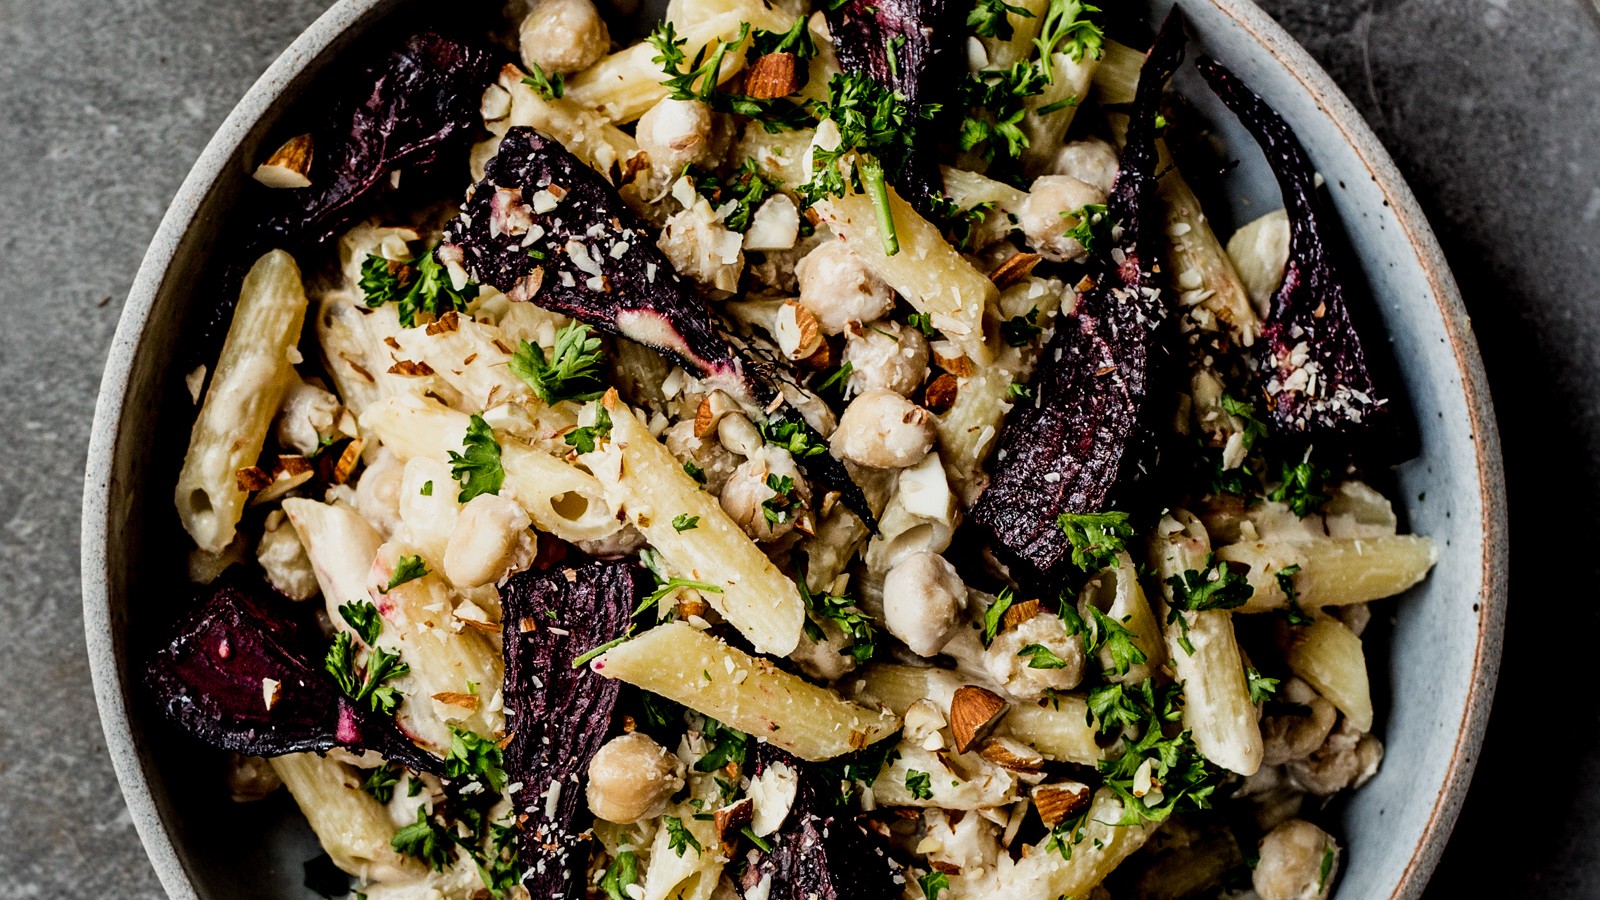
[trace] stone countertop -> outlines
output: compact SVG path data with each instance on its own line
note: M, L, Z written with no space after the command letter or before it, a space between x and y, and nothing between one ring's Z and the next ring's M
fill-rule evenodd
M1587 689L1588 636L1600 633L1596 508L1600 508L1600 94L1600 14L1589 0L1268 0L1263 4L1327 66L1393 153L1439 233L1475 320L1502 424L1513 515L1512 606L1503 674L1488 741L1463 816L1428 896L1600 897L1600 718ZM0 899L66 895L157 898L161 891L140 848L104 752L82 646L77 550L78 514L85 447L102 361L133 273L169 199L211 133L255 77L326 5L325 0L77 0L0 0L0 418L12 441L0 477L0 765ZM1538 835L1507 855L1511 835Z

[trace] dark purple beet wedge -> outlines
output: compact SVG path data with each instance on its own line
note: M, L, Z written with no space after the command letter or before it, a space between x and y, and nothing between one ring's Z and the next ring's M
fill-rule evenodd
M1152 460L1155 440L1151 399L1153 375L1166 361L1159 334L1167 309L1154 269L1160 237L1156 181L1156 117L1165 84L1182 60L1184 37L1181 18L1175 11L1166 21L1142 71L1117 180L1107 203L1109 220L1121 229L1121 239L1090 263L1092 287L1084 291L1073 314L1062 316L1032 380L1034 402L1022 401L1006 418L988 484L972 510L971 521L986 534L1020 580L1055 580L1069 563L1072 547L1057 518L1063 513L1099 513L1144 475Z
M358 90L340 104L314 132L309 187L261 191L260 203L269 211L260 226L265 241L297 246L323 242L364 214L363 199L388 188L391 173L404 170L415 172L434 163L449 149L461 146L481 124L479 109L484 89L495 79L500 63L491 51L430 32L414 34L358 78Z
M949 108L958 78L966 77L967 63L960 51L966 36L965 17L970 6L947 0L846 0L838 6L827 5L827 19L841 68L848 73L861 73L902 96L911 110L918 110L924 104L939 104ZM926 217L932 214L929 198L944 191L933 140L917 140L902 165L889 175L904 198Z
M154 655L146 679L159 705L169 719L201 741L228 750L264 757L345 747L354 751L375 750L391 761L413 769L443 773L443 760L409 742L389 717L352 704L316 660L312 641L240 586L221 586L180 624L171 640Z
M1347 285L1330 247L1329 217L1317 192L1315 168L1285 120L1238 78L1214 60L1202 56L1197 66L1209 85L1257 139L1280 185L1290 225L1289 255L1282 286L1272 298L1270 312L1254 349L1260 388L1266 397L1269 425L1278 433L1345 443L1354 436L1389 427L1390 407L1375 383L1372 362L1352 316Z
M531 897L582 900L588 861L587 812L583 787L589 764L610 731L621 682L595 675L585 664L574 667L573 661L586 652L625 633L635 604L651 583L642 569L622 562L592 561L577 567L560 567L543 572L528 571L512 577L501 590L506 681L504 691L510 737L505 750L506 771L513 787L513 801L521 824L520 858Z
M765 881L770 888L763 896L773 900L881 900L901 896L906 881L901 866L887 853L887 842L824 799L826 790L837 792L838 781L816 766L803 762L767 744L758 745L756 774L776 761L785 763L800 773L796 798L782 827L767 838L771 852L757 852L736 883L742 897L750 897Z
M824 442L780 398L784 377L779 367L745 348L689 282L681 278L655 243L655 237L623 202L611 184L554 140L528 127L508 131L482 182L474 186L462 214L448 224L438 258L459 263L477 282L490 284L517 301L529 301L665 353L691 373L778 420L798 422L820 446ZM865 498L838 460L825 452L799 460L810 478L827 490L838 490L847 506L874 527Z

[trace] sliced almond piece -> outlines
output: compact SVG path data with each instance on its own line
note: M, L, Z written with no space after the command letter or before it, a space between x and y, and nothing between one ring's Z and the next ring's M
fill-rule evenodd
M753 801L748 797L744 797L732 805L715 810L713 814L713 822L726 855L730 856L737 843L742 828L751 824L753 817Z
M932 355L935 363L949 373L957 377L967 377L975 374L976 368L970 358L957 352L954 356L947 356L943 351L947 349L954 349L954 345L940 341L932 349Z
M949 410L953 405L958 395L959 385L956 377L946 372L939 375L928 384L925 393L925 407L937 414L941 414Z
M440 692L432 695L432 699L438 702L471 711L477 711L480 701L477 695L459 692Z
M730 395L721 391L712 391L703 398L696 411L694 433L696 437L704 437L713 431L725 416L734 412L739 412L740 408Z
M1006 737L992 736L982 742L978 752L985 760L1012 771L1027 773L1042 771L1045 761L1041 754L1032 748L1018 741Z
M248 493L263 490L272 483L273 477L261 468L254 466L247 466L235 471L235 482L238 490Z
M1018 283L1028 276L1042 258L1038 253L1016 253L1005 260L990 273L990 278L1001 291Z
M1008 702L992 691L980 687L968 685L960 688L954 693L951 703L950 720L956 750L964 754L989 735L1008 709Z
M1002 630L1007 630L1017 627L1038 615L1041 609L1040 600L1035 599L1014 604L1006 610L1002 617Z
M312 161L313 141L310 134L303 134L292 138L280 147L253 172L254 179L267 187L277 189L305 188L310 185L309 173Z
M745 90L748 95L757 99L769 99L785 97L799 90L798 59L795 54L787 52L766 53L750 65L746 78Z
M1089 787L1081 783L1069 781L1036 786L1032 792L1032 799L1043 823L1048 827L1053 828L1083 812L1089 806L1091 795Z

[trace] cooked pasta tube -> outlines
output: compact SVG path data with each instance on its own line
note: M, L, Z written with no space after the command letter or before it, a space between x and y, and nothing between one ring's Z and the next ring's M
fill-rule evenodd
M512 127L533 127L553 137L590 167L617 183L629 205L640 211L645 205L639 198L655 196L659 189L648 166L636 159L641 151L635 138L615 126L609 117L567 97L546 98L523 80L527 74L513 64L502 68L497 84L510 95L509 111L505 117L487 123L491 132L500 138Z
M1050 57L1054 77L1039 94L1026 98L1023 103L1027 111L1019 126L1029 142L1020 156L1024 171L1031 177L1048 174L1053 165L1078 108L1087 98L1100 59L1086 52L1076 59L1065 53L1056 52Z
M1289 224L1287 211L1280 209L1253 220L1237 230L1227 243L1226 251L1237 271L1258 314L1264 317L1268 314L1272 295L1277 292L1282 283L1289 253Z
M464 411L477 413L506 402L536 406L541 403L531 389L511 371L510 362L515 346L497 327L449 312L433 323L399 331L394 337L401 355L407 362L424 364L438 377L456 390L464 404Z
M1039 34L1050 5L1049 0L1022 0L1007 5L1026 11L1029 16L1008 10L1004 18L1012 33L1009 39L991 38L980 38L987 57L986 69L1003 70L1008 69L1016 62L1028 60L1034 54L1034 40Z
M626 517L649 541L673 573L718 587L721 591L701 591L702 597L746 637L758 652L785 656L797 647L806 613L797 588L744 533L715 498L698 484L630 408L622 403L613 389L600 402L611 420L610 439L581 459L598 478L611 512ZM695 528L681 531L672 523L680 515L699 519Z
M1156 184L1164 215L1165 258L1179 293L1180 304L1197 308L1210 316L1189 315L1211 330L1225 330L1239 346L1251 347L1260 332L1260 324L1246 286L1214 232L1201 204L1170 157L1164 142L1157 142L1162 172Z
M592 664L596 672L673 700L736 729L755 736L810 762L830 759L870 745L892 735L901 725L897 716L845 700L835 692L785 672L764 659L752 657L683 622L672 622L649 630L607 651Z
M1309 626L1289 629L1288 663L1294 674L1309 683L1325 698L1344 713L1351 726L1364 733L1371 730L1374 715L1362 640L1338 619L1318 613Z
M654 61L659 52L650 43L640 42L613 54L570 78L566 84L566 97L576 103L597 110L618 124L634 121L668 95L661 64ZM682 49L686 60L691 60L705 48L720 40L727 41L736 37L745 22L752 27L785 32L793 20L762 3L745 1L734 8L685 27L678 35L684 42ZM729 48L716 75L719 84L731 78L744 68L746 44Z
M1118 554L1118 565L1103 570L1086 584L1079 598L1080 613L1087 623L1091 615L1088 608L1093 606L1113 622L1131 633L1134 644L1145 657L1145 662L1130 665L1126 674L1118 675L1113 672L1111 653L1107 648L1100 651L1100 662L1108 681L1133 685L1140 683L1161 667L1167 657L1160 624L1146 597L1131 558L1126 552Z
M805 167L808 152L816 133L811 128L771 133L761 128L746 128L734 150L734 158L736 162L753 161L763 177L776 181L786 190L794 190L809 179L810 174Z
M1103 106L1117 106L1131 103L1135 98L1139 75L1145 60L1145 53L1132 47L1108 39L1103 42L1101 58L1093 74L1093 84Z
M898 241L898 253L885 254L884 231L871 198L867 193L850 193L820 201L813 207L839 237L846 241L871 271L901 294L917 311L931 316L931 324L959 347L976 366L991 364L995 351L986 329L986 313L999 294L993 282L952 248L936 226L922 217L891 187L887 189L888 203Z
M1142 847L1158 827L1152 821L1120 826L1125 806L1112 790L1103 788L1096 792L1081 827L1081 838L1066 837L1072 843L1070 853L1042 844L1028 847L1020 860L1008 866L1009 857L1002 857L997 895L1011 900L1059 900L1064 897L1084 898L1129 856Z
M1164 626L1168 653L1176 682L1181 683L1184 697L1183 720L1201 754L1217 765L1243 775L1253 775L1260 767L1264 748L1253 702L1250 698L1243 660L1234 634L1231 613L1223 608L1191 611L1176 610L1182 621ZM1163 584L1162 620L1166 619L1174 596L1167 578L1184 576L1186 571L1206 571L1210 541L1198 519L1185 510L1176 510L1161 519L1152 548L1153 563Z
M410 671L392 682L405 697L396 711L396 720L408 737L444 755L452 744L451 725L489 736L503 731L505 722L499 694L503 680L502 659L496 650L478 631L463 627L452 615L453 599L444 577L432 571L394 585L396 569L401 566L410 547L392 542L379 549L368 578L368 594L385 622L376 642L382 649L397 654Z
M386 808L361 789L361 779L352 767L330 758L310 753L282 755L270 760L273 769L288 789L317 836L324 850L339 868L364 880L389 881L419 879L427 873L422 864L395 851L390 844L396 830Z
M896 754L877 776L872 785L875 802L881 806L938 808L973 811L1008 806L1018 800L1018 781L1010 772L1000 767L983 765L975 760L973 755L956 755L944 750L930 751L907 741L901 741Z
M505 475L501 493L524 507L537 528L569 541L599 540L615 534L621 527L604 503L604 492L594 476L513 438L501 437L501 464ZM396 396L383 399L363 413L361 425L404 461L419 456L445 460L450 452L460 452L470 417L434 400L415 396ZM452 490L454 482L441 487Z
M1019 214L1027 198L1027 193L1006 183L966 170L943 165L942 170L946 195L961 209L971 209L982 204L993 204L980 221L973 223L968 244L970 249L980 249L1000 240L1015 229L1014 217Z
M255 465L281 400L295 373L292 365L307 305L299 269L291 255L276 249L262 256L246 275L218 363L192 430L174 496L181 523L201 550L219 554L233 538L248 496L237 480L238 470Z
M1345 539L1325 538L1306 541L1264 541L1224 545L1216 551L1218 559L1250 566L1247 577L1254 591L1249 601L1237 610L1243 613L1268 611L1286 606L1289 600L1279 577L1287 567L1299 566L1287 577L1296 594L1297 603L1306 608L1362 603L1394 596L1423 581L1437 560L1437 549L1431 537L1417 535L1392 535Z
M1087 702L1078 694L1062 693L1043 705L1014 704L996 727L995 734L1015 739L1032 747L1048 759L1093 766L1105 755L1097 743L1095 730L1088 723ZM947 669L875 662L861 671L850 683L849 694L874 701L901 716L917 699L930 699L947 714L955 691L970 681Z
M664 815L676 817L684 828L699 844L698 850L692 845L679 852L672 849L673 836L666 827L659 828L651 845L648 868L645 873L642 900L685 900L708 895L705 882L714 888L726 861L719 848L720 840L713 819L700 814L716 809L723 802L715 774L694 773L691 763L701 755L685 736L678 752L688 771L688 796L668 807Z
M346 506L329 504L303 498L287 498L282 505L312 565L330 620L336 627L349 628L338 613L338 605L366 597L368 588L367 578L382 541L377 531L354 510Z

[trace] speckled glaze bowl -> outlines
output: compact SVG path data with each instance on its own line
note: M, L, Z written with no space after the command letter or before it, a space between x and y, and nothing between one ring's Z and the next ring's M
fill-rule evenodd
M1249 0L1182 0L1194 38L1191 52L1206 51L1234 70L1288 119L1317 163L1390 336L1421 434L1421 455L1396 471L1394 496L1410 529L1436 538L1441 560L1429 581L1380 611L1393 611L1395 625L1368 633L1369 656L1387 754L1379 775L1336 810L1348 851L1338 892L1344 898L1419 897L1449 835L1476 761L1497 673L1506 596L1506 510L1499 443L1484 372L1457 288L1412 194L1359 114L1303 49ZM256 83L212 139L169 208L134 282L107 363L92 434L83 512L82 565L87 643L106 740L134 821L163 884L172 898L309 898L300 864L316 853L315 840L285 797L239 807L225 797L217 762L162 728L139 697L135 648L139 627L188 597L183 578L185 545L173 511L171 485L189 426L175 349L184 317L205 307L194 289L214 237L269 132L299 105L317 103L311 89L348 47L405 7L404 0L341 0L308 29ZM1255 145L1188 68L1176 82L1240 163L1225 185L1239 223L1282 204ZM1152 21L1171 4L1154 2Z

